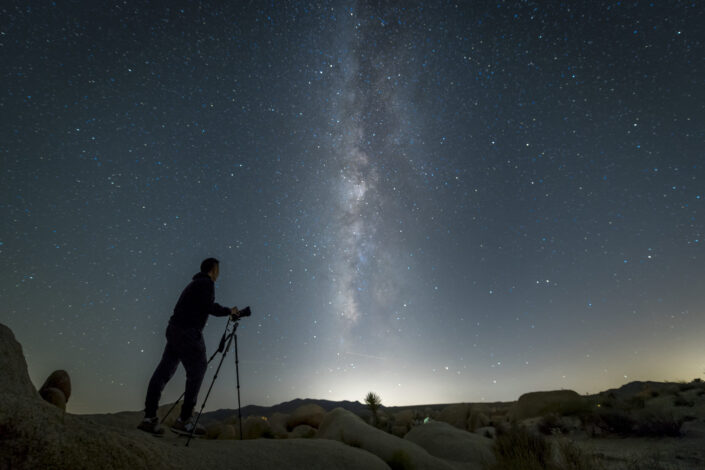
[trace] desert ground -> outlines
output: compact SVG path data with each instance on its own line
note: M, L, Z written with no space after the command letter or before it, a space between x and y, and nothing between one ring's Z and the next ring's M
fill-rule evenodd
M296 408L286 412L263 409L238 421L236 411L220 411L203 417L208 435L185 446L186 439L167 431L163 437L155 437L135 429L143 414L137 411L95 415L74 415L65 411L70 395L70 378L59 370L38 389L30 380L23 351L10 329L0 323L0 441L0 469L233 469L442 469L493 470L506 469L605 470L680 470L705 468L705 383L698 379L683 383L635 382L588 397L569 390L531 392L510 403L464 403L402 407L381 407L373 413L359 403L323 406L315 400L296 400ZM178 412L172 412L163 425L168 426ZM170 405L159 408L163 419Z

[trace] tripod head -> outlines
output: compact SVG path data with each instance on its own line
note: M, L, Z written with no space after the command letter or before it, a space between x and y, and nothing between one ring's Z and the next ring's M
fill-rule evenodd
M241 318L251 316L251 310L249 306L248 306L241 310L238 310L238 314L229 316L225 331L222 336L218 347L216 352L223 352L223 351L229 343L232 338L235 334ZM232 321L232 328L230 331L229 328Z
M238 310L238 317L240 318L247 317L251 316L251 310L249 306L248 306L241 310Z

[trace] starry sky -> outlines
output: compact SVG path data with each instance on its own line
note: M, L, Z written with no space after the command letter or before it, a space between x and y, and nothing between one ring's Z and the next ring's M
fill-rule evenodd
M221 260L215 300L226 306L251 306L253 314L238 329L242 404L270 405L296 398L361 400L372 390L388 405L511 400L528 391L566 388L590 394L634 380L688 380L705 375L705 242L705 5L697 1L488 1L140 2L55 1L6 3L0 8L0 188L0 274L1 322L11 327L24 349L31 378L38 388L53 369L68 369L74 386L67 411L81 413L142 410L147 384L165 345L164 331L179 294L207 256ZM233 351L225 361L205 410L237 407ZM227 322L213 316L203 332L210 358ZM162 404L177 399L184 387L182 367L164 391ZM198 410L217 364L217 357L204 379Z

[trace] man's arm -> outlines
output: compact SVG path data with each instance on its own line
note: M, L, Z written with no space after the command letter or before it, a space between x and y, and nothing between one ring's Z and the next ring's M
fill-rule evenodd
M209 314L217 317L221 317L233 314L232 313L230 308L222 306L215 301L214 290L214 283L210 281L208 291L208 304L209 302L208 310Z
M211 307L210 314L217 317L221 317L225 316L233 314L232 313L232 309L227 307L222 306L219 304L215 302L213 302L212 309Z

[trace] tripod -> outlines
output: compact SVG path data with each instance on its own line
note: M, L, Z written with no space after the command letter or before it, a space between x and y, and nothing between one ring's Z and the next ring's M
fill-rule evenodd
M229 318L224 332L221 338L218 348L208 360L208 365L213 360L218 353L222 353L220 361L216 370L210 386L202 404L201 408L194 423L193 428L186 443L187 448L192 438L206 403L227 353L230 348L230 344L234 342L238 405L238 418L240 434L240 439L243 439L241 411L239 371L239 363L236 331L239 324L239 320L233 320ZM169 410L163 419L165 421L168 416L185 395L185 391ZM232 329L229 328L232 321Z

